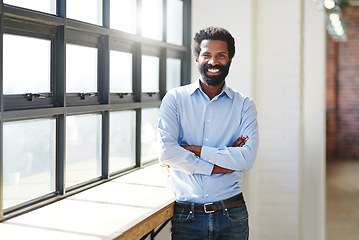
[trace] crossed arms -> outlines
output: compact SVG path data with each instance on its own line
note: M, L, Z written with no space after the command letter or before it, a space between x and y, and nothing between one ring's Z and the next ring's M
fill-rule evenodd
M197 119L195 115L191 114L179 114L181 110L186 109L190 112L196 113L197 109L186 102L186 106L179 106L176 97L172 94L167 94L163 99L160 110L160 115L158 123L159 157L160 163L171 166L171 170L180 171L189 175L195 174L208 175L216 173L229 173L233 171L241 171L250 169L253 165L258 147L258 130L256 118L257 114L254 103L249 99L245 99L243 102L235 103L242 107L240 112L229 109L226 118L233 119L240 119L240 124L231 123L224 126L219 126L211 129L216 129L217 133L211 136L217 138L226 138L229 143L232 134L240 133L242 136L234 136L236 140L226 147L225 142L219 143L217 147L209 145L200 145L201 139L197 136L201 136L202 132L201 128L194 128L193 126ZM182 131L187 131L184 139ZM192 145L185 144L192 141ZM180 120L184 124L188 125L181 125Z
M180 146L189 151L190 151L200 157L201 155L202 146L189 145L187 146ZM233 170L221 167L217 165L214 165L212 172L212 174L225 173L229 173L233 171ZM244 146L247 140L248 140L248 136L243 136L241 135L236 141L233 145L233 147L240 147Z

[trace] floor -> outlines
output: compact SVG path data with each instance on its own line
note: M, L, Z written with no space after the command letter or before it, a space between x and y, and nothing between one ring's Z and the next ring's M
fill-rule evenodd
M327 164L327 207L326 214L327 212L326 221L327 226L326 229L326 240L359 240L359 161L329 161Z

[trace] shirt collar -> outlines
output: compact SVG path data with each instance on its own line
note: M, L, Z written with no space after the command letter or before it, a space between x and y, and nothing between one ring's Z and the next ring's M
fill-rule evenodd
M197 80L197 81L192 84L191 83L190 90L190 95L191 95L197 90L201 91L203 92L201 87L200 84L200 80ZM226 83L226 81L221 92L219 95L220 95L224 92L230 99L233 99L234 96L233 93L228 87Z

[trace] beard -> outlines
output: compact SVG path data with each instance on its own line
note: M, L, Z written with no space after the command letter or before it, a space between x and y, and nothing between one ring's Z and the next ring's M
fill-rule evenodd
M203 81L209 86L217 86L223 82L228 74L229 73L230 63L226 64L228 65L217 65L213 66L210 64L208 64L198 65L198 69L201 75ZM213 75L215 76L209 75L208 76L207 71L209 68L214 69L219 69L220 73L219 75Z

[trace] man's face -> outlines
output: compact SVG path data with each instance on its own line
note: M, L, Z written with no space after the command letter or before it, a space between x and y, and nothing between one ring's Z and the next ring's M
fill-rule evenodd
M201 75L201 79L209 86L216 86L223 82L228 74L231 61L229 58L228 50L228 46L227 42L219 40L203 40L200 46L201 50L197 59L196 57L197 66L198 64L198 69Z

